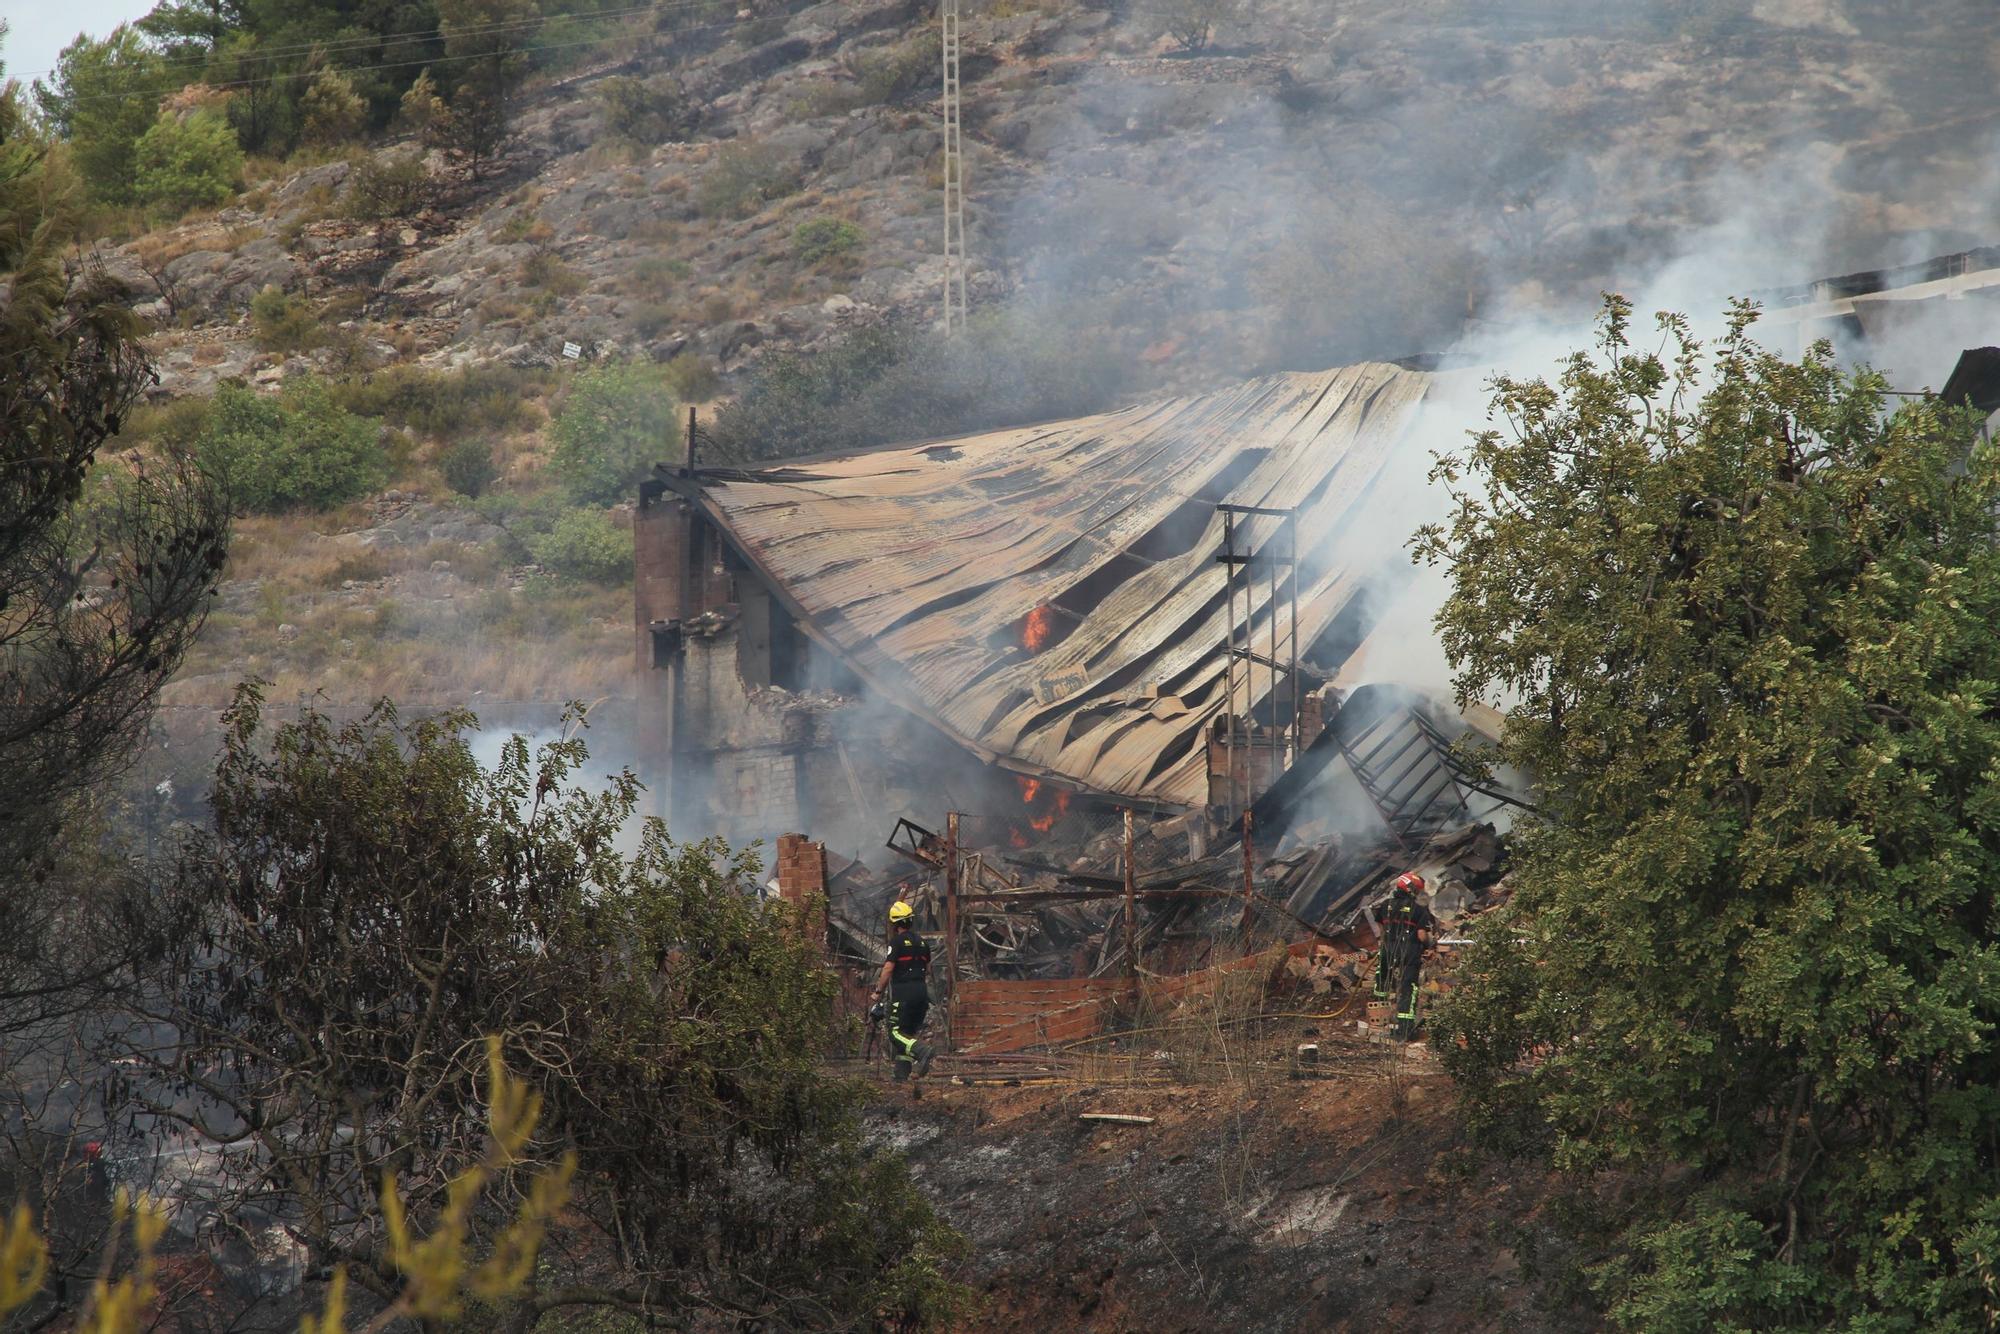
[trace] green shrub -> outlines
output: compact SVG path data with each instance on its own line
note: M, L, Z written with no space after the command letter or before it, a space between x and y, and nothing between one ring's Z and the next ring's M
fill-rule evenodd
M125 415L118 436L121 443L136 445L149 444L161 446L176 452L192 449L207 427L212 400L204 396L187 396L156 405L137 405Z
M774 145L751 142L733 142L722 147L698 192L699 207L709 216L743 217L749 215L768 202L788 196L798 189L802 176L798 161Z
M936 81L938 69L938 39L935 31L918 34L892 46L865 50L851 65L856 78L859 105L880 105L898 100L921 88L928 89Z
M480 438L467 438L448 447L438 457L439 470L445 481L454 491L469 498L479 497L499 476L499 468L494 461L491 447Z
M568 264L552 251L538 247L523 261L520 271L520 279L524 285L558 297L574 296L585 290L589 281L582 272Z
M683 351L666 364L661 373L664 381L675 397L683 403L704 403L714 398L721 388L720 377L711 363L692 351Z
M325 340L323 325L310 303L301 297L289 294L275 286L266 286L253 297L250 308L255 345L263 351L281 353L305 351L321 345Z
M316 75L301 98L302 137L305 143L322 148L348 143L360 134L366 122L368 109L365 101L355 90L347 76L337 69L325 68Z
M691 275L691 266L684 260L653 256L640 261L632 271L633 282L639 291L656 296L666 296Z
M142 204L165 213L178 214L195 207L219 205L233 195L241 174L244 159L234 131L220 115L203 109L184 118L164 115L139 139L133 150L136 195Z
M486 521L500 527L506 534L504 544L510 561L532 560L531 543L547 534L569 509L559 492L545 491L526 494L510 491L485 494L475 499L472 507Z
M398 128L427 138L433 130L447 115L446 105L428 68L425 68L400 98L396 121Z
M650 339L678 325L682 318L681 306L662 302L642 301L629 308L629 317L636 332L642 337Z
M430 181L429 172L421 150L406 150L400 152L369 156L355 168L346 193L346 211L353 219L374 222L410 214L421 208L427 195Z
M367 493L387 481L387 458L376 423L342 409L318 377L308 377L290 384L279 398L264 396L239 385L225 385L213 399L207 424L196 445L197 455L222 478L234 507L244 511L326 510Z
M614 134L647 146L687 139L699 123L699 114L677 79L664 75L641 79L621 75L603 80L597 88L598 101L603 109L607 128Z
M554 422L551 469L573 502L607 504L628 497L656 461L673 453L678 433L677 401L660 368L636 364L609 364L590 369L577 379Z
M485 364L441 372L411 365L397 366L343 382L333 389L336 400L349 411L381 419L433 439L452 440L471 435L489 437L522 427L534 417L527 403L532 394L547 390L555 383L553 371L524 369L501 364Z
M529 539L527 546L536 563L562 577L586 582L616 584L631 578L634 560L632 532L620 528L597 510L575 509L561 515L547 532Z
M808 264L815 264L849 254L861 246L865 238L863 230L851 221L825 216L814 218L800 224L793 232L793 250L798 259Z

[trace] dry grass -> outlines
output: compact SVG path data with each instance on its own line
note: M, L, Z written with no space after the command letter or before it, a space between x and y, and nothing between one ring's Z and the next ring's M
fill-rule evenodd
M1272 1082L1285 1076L1280 1064L1273 1064L1259 1022L1267 1012L1264 969L1224 974L1211 989L1161 1007L1143 999L1129 1016L1130 1024L1122 1030L1078 1046L1079 1076L1086 1081L1123 1082L1164 1078L1185 1084L1225 1084L1248 1087Z
M626 693L631 671L630 590L536 583L513 589L506 558L498 548L445 541L414 547L361 547L315 533L328 519L279 516L243 520L227 574L236 589L256 580L254 595L235 594L214 616L176 683L168 691L168 703L180 706L220 706L241 677L256 675L270 682L277 699L301 692L340 702L362 703L384 695L412 705L471 704L487 701L558 701Z

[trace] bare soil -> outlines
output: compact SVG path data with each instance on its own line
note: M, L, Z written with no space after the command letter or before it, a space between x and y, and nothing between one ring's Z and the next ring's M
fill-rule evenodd
M908 1154L917 1180L973 1245L965 1276L987 1299L970 1328L982 1330L1477 1330L1590 1328L1588 1314L1564 1309L1523 1260L1553 1240L1543 1216L1561 1181L1472 1154L1457 1123L1451 1086L1422 1048L1381 1047L1330 1029L1324 1036L1306 1029L1264 1047L1276 1066L1298 1040L1320 1042L1323 1063L1306 1078L1277 1068L1246 1082L1135 1085L1062 1079L997 1086L952 1085L932 1076L918 1095L888 1085L870 1115L876 1133ZM1146 1126L1081 1121L1085 1111L1154 1117Z

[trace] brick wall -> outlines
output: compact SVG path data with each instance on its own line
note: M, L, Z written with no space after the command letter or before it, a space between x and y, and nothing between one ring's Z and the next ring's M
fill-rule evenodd
M663 500L634 513L636 666L643 673L652 670L651 622L680 618L680 570L685 557L686 507L677 500Z
M796 907L817 896L818 910L814 918L803 924L823 946L827 943L829 926L826 893L827 865L825 845L796 832L779 835L776 851L776 875L781 901Z
M1023 981L985 979L960 983L951 1024L955 1050L974 1052L1008 1052L1039 1046L1057 1046L1101 1033L1119 1000L1133 995L1130 980L1079 978ZM1270 949L1190 973L1165 977L1146 977L1140 984L1149 1003L1159 1007L1212 992L1228 975L1261 970L1274 976L1291 958L1307 956L1314 946L1308 941Z
M778 837L776 876L781 897L787 902L800 903L815 894L824 896L826 892L827 865L825 844L809 840L805 834L787 833Z

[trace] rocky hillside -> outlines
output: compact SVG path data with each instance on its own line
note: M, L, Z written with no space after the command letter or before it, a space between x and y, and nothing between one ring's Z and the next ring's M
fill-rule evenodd
M1443 351L1532 314L1677 271L1673 300L1716 304L1725 294L1987 240L1993 50L1971 0L1925 5L1833 0L1659 0L1611 8L1568 0L967 0L964 63L973 298L984 346L1048 346L1057 360L1117 369L1062 400L1065 411L1272 369ZM941 279L937 23L926 0L828 0L747 8L734 20L689 24L675 6L640 16L599 65L528 90L503 150L475 176L406 139L256 173L232 203L97 249L157 329L155 406L134 434L170 434L181 410L233 382L263 394L317 380L379 425L393 466L375 497L324 513L247 519L207 643L169 694L169 715L203 720L245 673L353 703L390 691L419 703L590 698L629 692L629 600L618 580L538 580L532 550L550 519L511 520L547 490L548 426L582 363L659 363L678 397L711 412L781 357L831 350L860 329L935 320ZM452 447L484 448L496 474L476 513L446 465ZM1007 409L1033 414L1032 384Z
M1172 381L1210 380L1286 363L1439 351L1506 295L1570 296L1642 277L1712 223L1762 222L1734 239L1738 269L1717 279L1782 282L1987 236L1979 152L1993 52L1961 36L1969 2L1920 7L1817 0L1684 0L1617 8L1550 0L1220 4L1208 47L1185 50L1163 5L1107 0L975 0L966 23L965 92L974 291L979 305L1087 325ZM341 160L261 183L234 205L109 251L108 262L172 329L160 335L164 395L198 392L233 374L267 382L297 369L252 346L243 315L266 285L305 295L351 335L340 354L363 363L551 362L569 341L597 356L699 357L729 378L779 349L813 348L855 323L934 315L940 282L936 26L916 0L831 0L677 34L666 15L633 36L634 56L535 92L501 161L478 182L437 172L420 208L368 224L344 216L357 162ZM603 97L613 78L641 79L641 111Z

